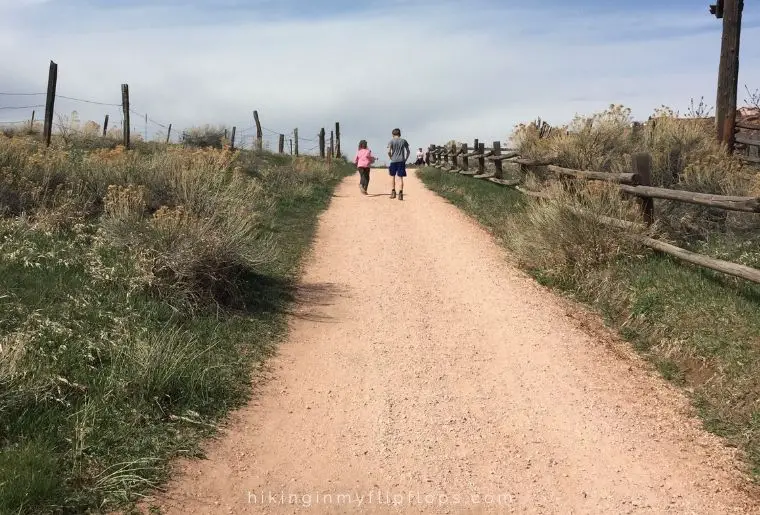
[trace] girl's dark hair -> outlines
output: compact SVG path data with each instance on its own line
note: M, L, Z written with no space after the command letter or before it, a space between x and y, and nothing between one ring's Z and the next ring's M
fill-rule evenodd
M359 149L366 149L367 147L367 141L365 140L361 140L359 143Z

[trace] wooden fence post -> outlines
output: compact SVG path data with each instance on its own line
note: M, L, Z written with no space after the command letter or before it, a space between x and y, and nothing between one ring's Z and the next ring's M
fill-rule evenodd
M503 172L502 161L498 160L495 160L494 163L495 168L495 172L494 177L497 179L503 179ZM501 146L500 141L493 141L493 156L497 157L501 155Z
M319 145L320 157L323 158L325 157L325 129L321 128L319 135Z
M650 154L642 152L634 155L632 159L632 171L635 175L635 179L638 185L645 186L651 186L651 172L652 158ZM652 224L654 220L654 199L650 197L639 197L639 201L645 223L648 225Z
M331 130L330 137L330 142L329 153L330 157L334 157L335 141L334 135L334 131Z
M467 157L468 151L468 144L464 142L461 146L461 151L463 155L462 160L462 165L461 170L467 172L469 169L469 158Z
M456 143L452 143L450 147L450 151L452 156L452 161L451 170L456 172L459 168L458 151L456 147Z
M30 127L29 131L32 132L33 130L34 123L35 117L35 112L33 109L30 123Z
M290 154L292 157L293 153L293 139L289 139L290 150Z
M236 126L234 126L232 127L231 138L231 142L230 146L231 150L234 150L235 146Z
M279 137L279 144L278 146L279 154L284 154L284 142L285 138L284 134L280 134Z
M735 139L734 130L736 119L737 94L738 86L740 40L742 13L744 0L719 0L723 12L713 12L716 16L723 19L721 47L715 117L718 142L727 144L729 151L733 151Z
M169 144L170 140L171 132L172 128L172 124L170 123L168 127L166 140L166 144Z
M57 82L57 64L50 60L48 83L45 112L45 116L43 132L43 136L46 146L50 146L51 141L55 99Z
M299 145L298 128L294 128L294 155L297 156L299 155Z
M485 143L479 143L478 148L479 157L478 158L478 170L480 175L486 174L485 151Z
M340 130L340 126L339 122L335 122L335 145L336 143L335 152L335 157L340 159L341 155L341 145Z
M263 150L263 136L262 129L259 118L258 113L255 109L253 113L257 133L256 136L256 150L260 152Z
M109 119L109 114L105 115L103 127L103 136L104 138L108 135L107 134Z
M130 143L130 119L129 96L129 91L128 84L122 84L122 107L124 120L123 127L123 144L126 149L129 149Z

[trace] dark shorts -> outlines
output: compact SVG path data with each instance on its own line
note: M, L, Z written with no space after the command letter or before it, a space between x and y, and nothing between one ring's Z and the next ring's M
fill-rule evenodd
M392 162L389 167L389 174L392 176L405 177L406 173L405 162Z

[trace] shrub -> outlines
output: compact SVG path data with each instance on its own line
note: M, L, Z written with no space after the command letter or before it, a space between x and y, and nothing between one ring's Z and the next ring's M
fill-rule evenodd
M208 148L208 147L220 149L224 147L228 143L227 136L227 128L220 126L215 126L207 125L203 127L196 127L188 129L183 135L183 141L186 146L200 148Z

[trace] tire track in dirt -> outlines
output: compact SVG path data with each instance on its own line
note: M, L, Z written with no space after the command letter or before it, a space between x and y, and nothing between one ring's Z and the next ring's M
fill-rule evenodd
M356 177L343 181L322 221L302 279L306 299L291 320L290 336L269 364L252 403L233 415L222 437L208 446L208 460L178 462L176 479L156 502L167 514L294 513L308 508L317 513L519 512L524 513L758 513L755 492L737 468L735 457L717 438L701 430L685 397L661 380L585 312L556 297L507 264L502 250L471 220L427 189L414 177L408 177L404 201L390 200L385 193L387 177L374 170L368 196L360 196Z

